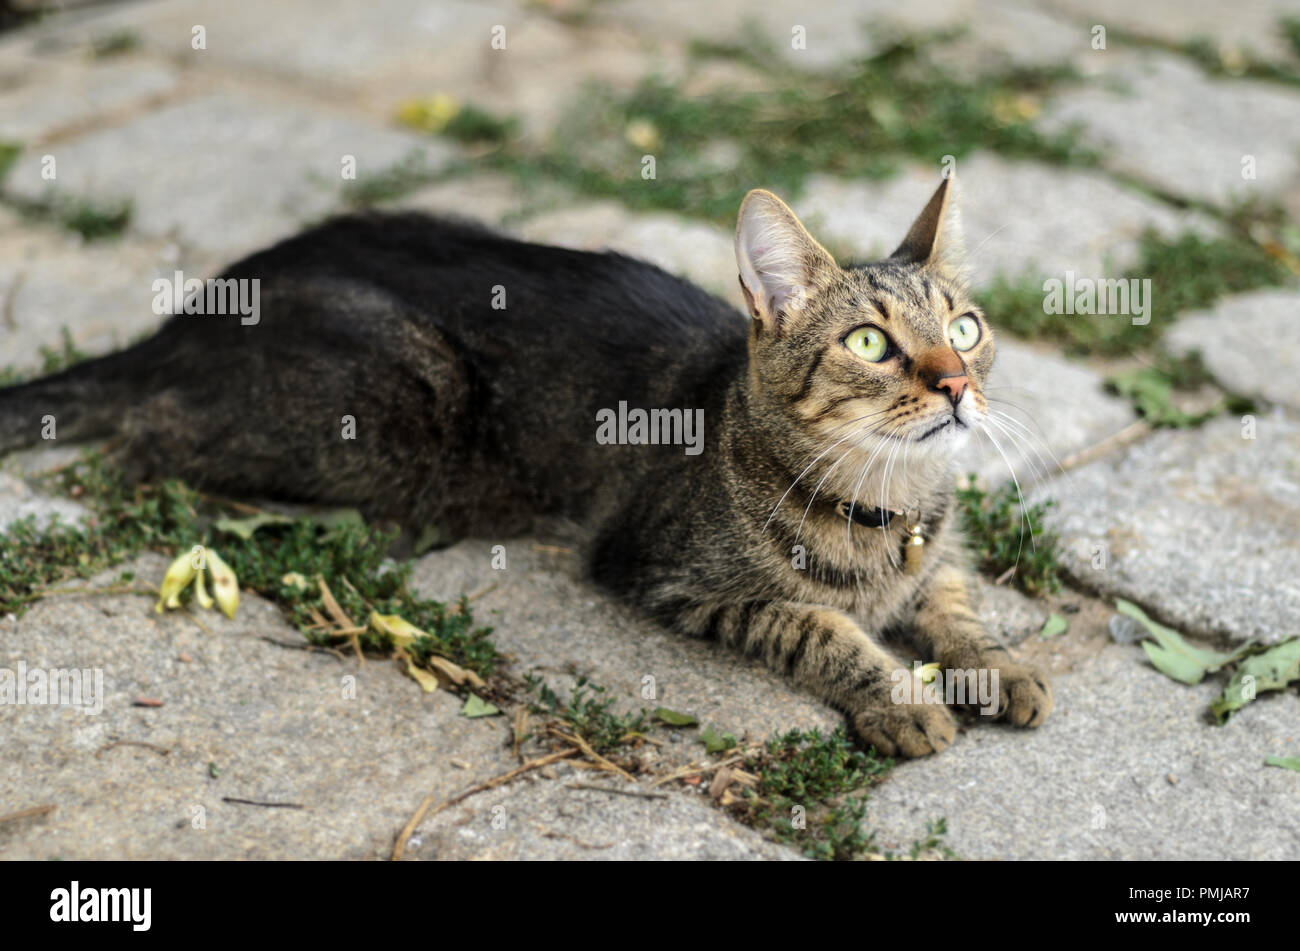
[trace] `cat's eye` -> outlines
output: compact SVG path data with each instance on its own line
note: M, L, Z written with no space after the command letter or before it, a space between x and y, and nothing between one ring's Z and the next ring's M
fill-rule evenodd
M875 327L868 326L855 329L844 339L845 346L854 354L869 362L881 362L889 352L889 341L884 332Z
M980 341L982 334L979 322L974 316L965 315L952 322L948 331L950 341L954 349L960 352L969 351Z

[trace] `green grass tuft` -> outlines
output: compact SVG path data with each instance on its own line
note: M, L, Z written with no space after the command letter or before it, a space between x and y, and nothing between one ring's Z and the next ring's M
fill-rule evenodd
M1208 307L1227 294L1286 283L1292 277L1285 264L1257 244L1241 236L1208 238L1189 233L1170 239L1148 230L1140 237L1139 262L1121 277L1125 279L1150 279L1149 323L1137 326L1128 315L1045 314L1042 278L997 279L979 296L994 327L1025 338L1056 343L1071 355L1120 356L1149 350L1183 311Z
M529 688L538 698L531 706L534 712L550 715L563 722L574 735L584 740L599 754L611 753L624 744L631 734L641 734L649 727L649 716L644 709L637 713L617 714L611 712L614 700L606 695L606 688L589 682L585 677L579 677L568 699L564 701L548 684L528 673L524 679Z
M1015 585L1027 594L1034 595L1057 591L1060 587L1059 560L1059 542L1056 534L1045 526L1045 515L1054 502L1023 504L1016 486L1008 483L992 494L978 487L975 475L969 475L967 485L958 487L956 494L968 543L980 570L996 579L1014 567L1012 579Z
M138 50L141 45L140 35L131 29L120 29L92 39L91 52L92 57L98 59L109 58Z
M150 549L173 557L197 544L211 545L234 570L242 588L252 590L280 605L294 624L314 643L328 643L331 637L311 629L312 611L325 612L316 576L323 578L341 607L358 623L365 623L371 610L400 616L428 633L409 649L419 660L436 653L487 677L499 660L486 629L475 625L466 600L450 605L416 596L409 590L410 562L398 563L386 557L392 536L355 521L302 518L263 527L246 540L214 528L213 518L222 508L178 481L169 481L156 486L130 486L98 454L88 453L81 462L52 476L55 485L90 508L94 516L82 526L56 522L40 529L32 517L11 524L0 557L0 613L22 611L51 585L75 577L87 577ZM368 630L361 638L363 645L382 650L390 646L384 636ZM295 571L313 583L305 591L281 579Z
M757 787L745 791L743 799L731 808L741 820L764 830L778 840L797 847L809 858L828 860L849 860L875 851L873 835L863 828L867 802L867 795L850 795L880 781L893 766L893 762L859 750L841 726L827 736L817 730L805 731L795 730L774 738L746 761L746 769L759 775Z
M592 86L568 109L551 138L539 147L511 138L512 120L477 118L468 125L490 128L501 147L485 161L527 182L549 179L593 196L616 198L635 209L671 210L729 224L745 192L758 181L789 196L796 195L813 172L882 178L893 174L905 160L938 164L944 155L962 156L978 148L1061 163L1094 164L1097 156L1081 147L1073 131L1047 135L1032 124L1041 96L1074 77L1065 70L1014 70L973 80L953 78L935 64L925 43L904 39L836 75L811 76L772 57L764 59L763 78L775 88L758 93L723 89L691 96L663 78L649 77L628 93ZM697 55L739 55L728 48L696 44ZM656 177L643 179L643 155L656 157Z

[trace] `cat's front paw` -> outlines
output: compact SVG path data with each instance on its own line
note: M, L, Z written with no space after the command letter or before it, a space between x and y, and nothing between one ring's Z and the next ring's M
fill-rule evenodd
M1004 719L1017 727L1035 727L1040 726L1054 708L1053 694L1046 678L1035 669L1025 665L1013 663L997 666L999 695L997 711L990 711L997 719Z
M874 747L879 754L887 756L919 757L942 751L950 745L956 734L956 722L947 708L941 704L911 703L895 703L885 697L882 701L868 705L854 711L851 718L858 735L864 743Z

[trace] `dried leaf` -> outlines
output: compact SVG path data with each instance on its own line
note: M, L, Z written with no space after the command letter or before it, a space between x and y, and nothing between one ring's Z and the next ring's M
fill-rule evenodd
M720 799L732 781L732 773L731 769L727 767L723 767L716 772L708 790L708 795L714 800Z
M323 577L318 579L324 605L334 622L341 628L349 629L357 626L341 608L332 594Z
M408 675L418 682L424 692L429 693L435 692L438 688L438 682L436 677L428 671L418 667L408 658L405 663L405 670Z
M428 664L446 675L457 686L468 684L479 689L486 686L485 682L474 672L461 667L450 660L432 654L428 659Z

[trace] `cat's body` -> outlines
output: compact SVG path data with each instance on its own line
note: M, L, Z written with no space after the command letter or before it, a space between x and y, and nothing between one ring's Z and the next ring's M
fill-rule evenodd
M121 434L135 476L175 475L218 492L358 506L371 518L494 538L520 532L539 515L560 516L586 528L593 578L672 628L732 643L787 673L848 713L859 733L886 753L925 754L950 743L954 723L944 706L893 702L891 676L901 665L865 633L909 632L924 654L951 669L1000 669L1002 712L1020 724L1041 722L1052 706L1047 685L988 638L967 602L967 579L952 514L949 434L970 424L993 353L986 332L964 361L949 344L943 320L974 318L960 285L935 256L947 190L942 188L893 260L841 272L772 195L751 196L737 236L742 285L753 318L650 265L622 256L571 251L516 242L474 226L411 215L368 215L338 219L241 261L222 276L260 280L260 321L245 326L237 316L174 316L157 335L136 347L0 393L0 452L39 440L43 417L54 416L63 440ZM596 435L612 416L657 408L704 421L698 444L620 444ZM869 317L883 329L897 321L888 353L865 370L844 336ZM936 329L903 313L943 311Z

